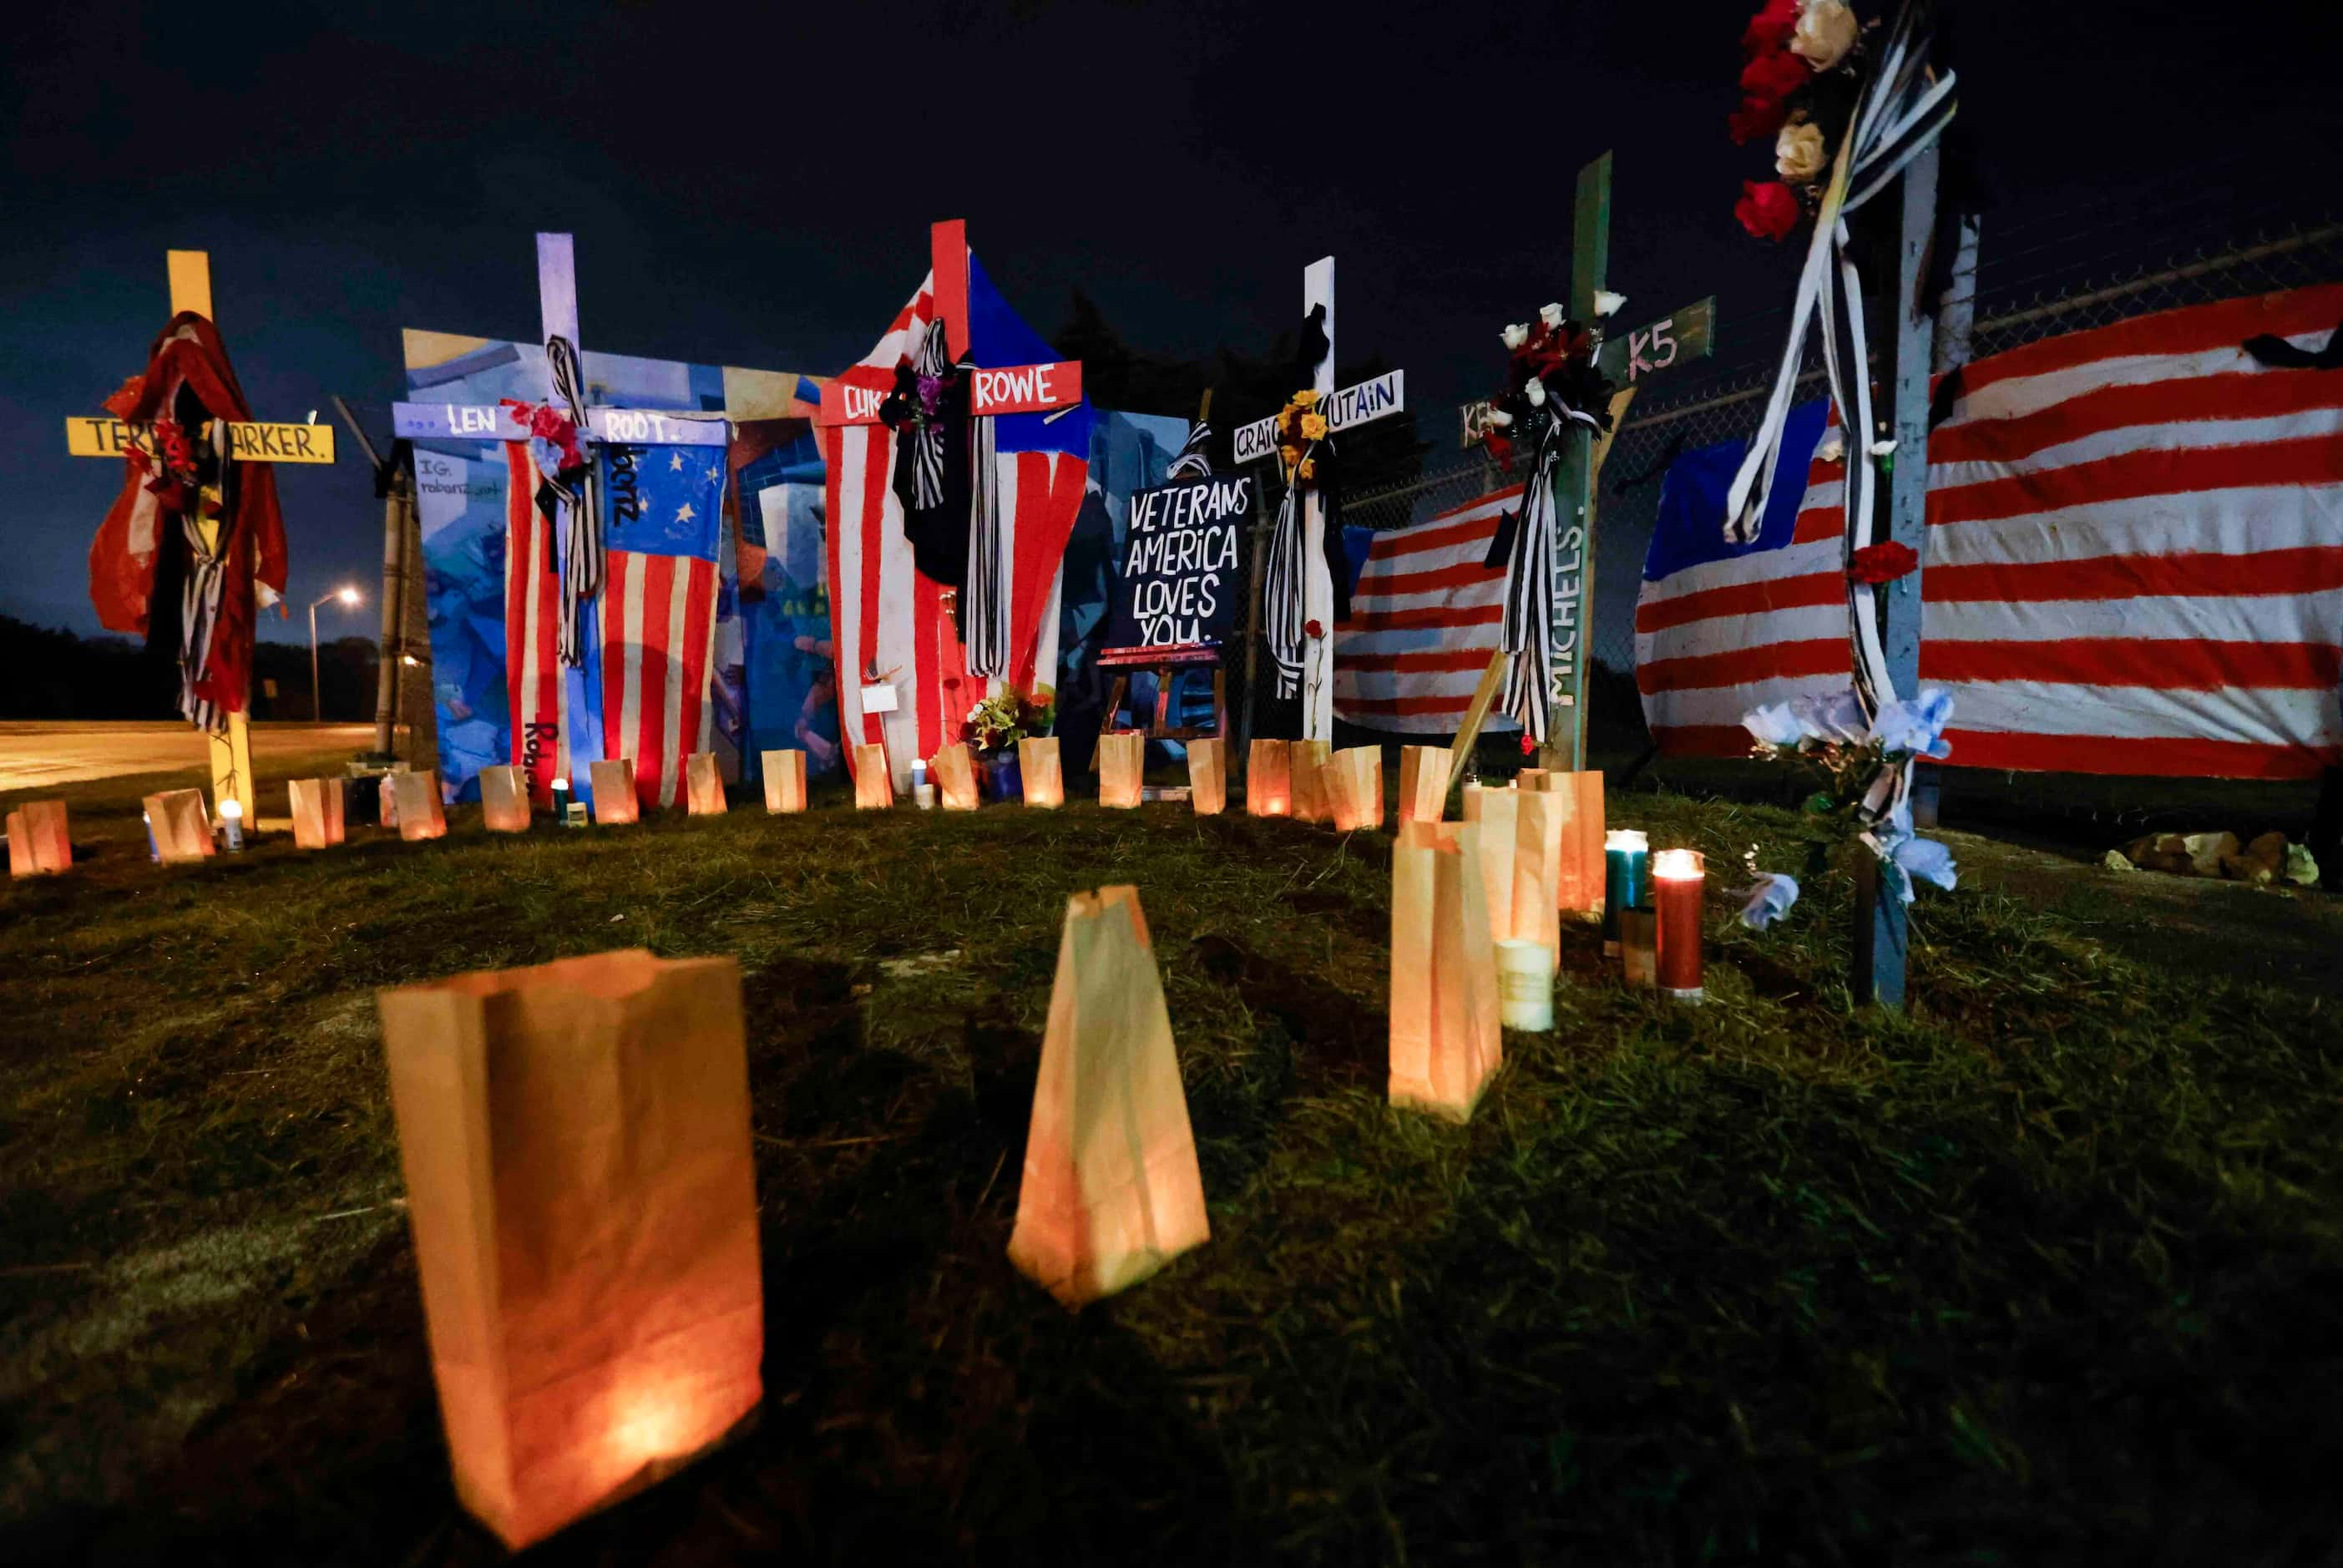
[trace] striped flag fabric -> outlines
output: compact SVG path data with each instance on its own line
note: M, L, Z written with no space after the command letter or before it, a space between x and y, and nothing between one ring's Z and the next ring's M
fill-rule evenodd
M1336 628L1333 705L1336 717L1351 724L1403 733L1452 736L1462 721L1482 675L1500 643L1505 571L1482 566L1503 511L1517 504L1523 488L1513 485L1410 527L1376 534L1351 596L1351 616ZM1483 727L1490 731L1518 728L1515 720L1492 710Z
M884 745L897 789L908 789L910 764L958 739L967 711L992 691L1009 686L1026 695L1057 682L1063 555L1088 485L1091 411L1085 403L1051 413L994 416L990 444L998 498L1001 557L1009 563L1010 625L1005 673L990 681L970 672L946 588L917 571L892 482L897 436L884 424L821 427L829 525L826 540L841 739ZM969 358L987 367L1047 362L1056 357L1011 310L970 254L967 261ZM938 311L932 269L871 351L840 379L872 387L890 385L896 364L917 351ZM891 709L869 700L881 689L891 693Z
M679 796L685 755L706 749L711 723L709 692L719 571L718 562L726 470L722 450L709 446L609 446L599 448L606 545L605 575L600 602L602 722L607 756L632 760L639 802L644 809L672 806Z
M552 779L565 771L559 748L564 680L558 648L564 608L559 572L560 558L552 522L534 503L540 478L528 442L503 442L507 469L505 578L506 672L510 725L510 764L521 769L534 805L549 806Z
M2316 350L2343 320L2343 285L2181 308L2035 343L1965 367L1957 402L1930 440L1920 679L1954 696L1951 766L2187 777L2308 779L2343 759L2343 372L2263 366L2241 347L2261 334ZM1783 445L1782 473L1805 470L1806 485L1780 484L1751 546L1723 542L1723 496L1743 444L1684 454L1668 472L1636 613L1637 676L1648 723L1665 751L1738 756L1750 746L1739 717L1758 704L1846 689L1851 682L1840 493L1847 455L1830 462L1823 403L1799 408Z

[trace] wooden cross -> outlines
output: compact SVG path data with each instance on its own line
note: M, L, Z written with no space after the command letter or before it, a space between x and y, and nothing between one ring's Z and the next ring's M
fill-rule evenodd
M336 457L335 429L317 423L230 422L226 425L226 460L329 465ZM257 824L257 804L251 761L248 713L241 709L227 714L227 733L208 735L215 814L220 815L226 800L236 799L248 830ZM68 452L78 457L122 459L134 450L154 455L153 427L105 417L70 417L65 420ZM166 254L172 316L192 311L216 323L207 251L171 250ZM197 517L196 523L206 550L218 551L222 519Z
M1324 554L1325 518L1322 495L1314 488L1303 492L1304 618L1325 628L1326 636L1304 638L1302 670L1303 739L1330 741L1332 735L1333 594L1332 576ZM1317 392L1332 432L1404 412L1404 371L1398 370L1336 392L1333 382L1336 352L1335 259L1329 255L1303 270L1303 317L1322 307L1326 349L1313 372L1312 390ZM1238 465L1275 456L1276 415L1237 428L1232 438L1232 460ZM1254 593L1260 595L1264 574L1256 568Z
M1079 404L1082 397L1081 361L1062 361L1007 367L972 367L969 412L978 417L1067 408ZM931 224L931 286L935 318L944 326L948 357L956 366L970 353L969 253L964 219ZM817 424L827 427L880 423L880 409L895 388L894 367L852 366L824 385Z

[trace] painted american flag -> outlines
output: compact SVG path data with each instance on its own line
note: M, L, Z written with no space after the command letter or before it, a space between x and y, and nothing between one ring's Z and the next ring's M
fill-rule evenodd
M2343 319L2343 285L2177 309L2032 344L1965 367L1957 403L1931 437L1920 679L1953 694L1952 765L2100 773L2278 779L2310 777L2343 759L2343 371L2264 367L2240 347L2263 333L2316 350ZM1807 469L1806 486L1782 485L1753 546L1721 541L1723 491L1742 450L1737 443L1685 455L1669 471L1636 614L1637 675L1648 723L1665 750L1736 756L1749 748L1739 717L1758 704L1844 689L1852 682L1842 557L1844 458L1826 462L1825 411L1819 402L1796 411L1781 462Z
M564 687L558 648L562 600L558 555L552 522L534 503L540 477L526 441L502 443L507 467L505 582L506 671L510 727L510 762L523 770L532 801L540 808L550 804L551 780L567 770L559 754Z
M602 719L606 754L633 761L638 798L643 808L672 806L680 793L684 756L707 748L712 716L709 699L726 472L723 448L705 446L608 446L598 448L607 558L599 610Z
M1503 512L1519 504L1522 487L1514 485L1411 527L1376 534L1353 591L1350 618L1338 625L1334 660L1334 709L1338 719L1363 727L1412 734L1451 735L1459 728L1479 680L1499 644L1505 572L1482 566ZM1483 728L1492 730L1517 728L1515 721L1493 710Z
M1084 403L1052 412L993 417L993 457L1010 589L1009 672L996 683L970 674L944 588L916 570L892 483L895 433L881 424L829 426L820 429L826 462L827 551L841 735L850 767L853 743L883 742L897 789L907 789L910 765L959 738L967 711L999 685L1026 693L1056 684L1063 555L1088 484L1091 411ZM1056 355L1007 307L970 253L966 270L969 357L987 367L1052 361ZM937 314L935 275L932 269L871 351L837 379L848 385L880 389L891 387L897 362L913 353ZM893 687L897 707L891 711L865 711L865 685Z

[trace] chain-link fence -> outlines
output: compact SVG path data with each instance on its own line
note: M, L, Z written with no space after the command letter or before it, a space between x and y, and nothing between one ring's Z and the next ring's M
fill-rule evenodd
M2107 272L2028 269L2045 255L2042 246L2009 245L1997 263L1990 228L1984 235L1968 358L1982 358L2036 340L2183 306L2343 280L2343 222L2325 217L2286 225L2181 256ZM1746 343L1745 355L1665 401L1634 403L1614 439L1601 477L1595 537L1591 650L1608 689L1629 691L1634 662L1634 612L1641 569L1654 527L1664 471L1678 452L1749 437L1761 417L1787 319L1785 311L1762 313L1745 333L1765 327L1767 339ZM1488 493L1506 479L1478 450L1429 458L1422 476L1403 486L1346 498L1343 523L1381 531L1416 525ZM1810 341L1802 375L1801 396L1821 394L1818 350ZM1273 516L1275 481L1263 478Z

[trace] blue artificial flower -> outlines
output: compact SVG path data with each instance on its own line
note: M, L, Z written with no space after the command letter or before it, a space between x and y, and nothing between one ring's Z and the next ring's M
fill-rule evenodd
M1757 882L1745 893L1745 903L1738 917L1743 924L1754 930L1763 930L1787 912L1799 898L1800 890L1797 881L1787 874L1762 874Z
M1869 738L1889 753L1906 752L1916 756L1941 759L1950 755L1950 746L1940 739L1953 711L1953 698L1942 689L1924 689L1909 702L1898 699L1883 704L1869 729Z
M1902 901L1908 906L1914 900L1913 879L1924 880L1948 891L1956 886L1956 868L1948 847L1939 841L1919 838L1914 834L1908 801L1899 800L1883 823L1868 836Z
M1860 742L1866 738L1866 725L1860 699L1851 688L1825 697L1801 697L1788 705L1804 730L1816 739L1846 743Z
M1741 722L1760 744L1783 749L1795 749L1806 735L1806 731L1788 703L1760 706L1745 714Z

